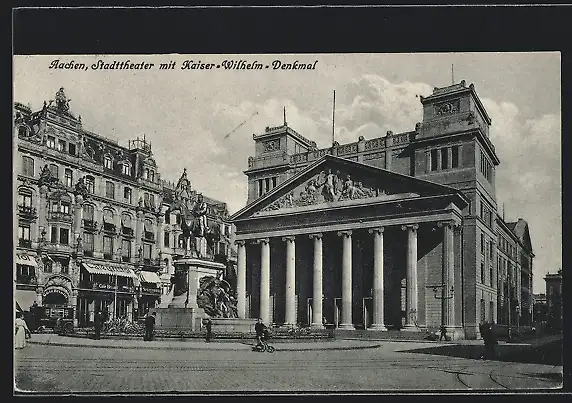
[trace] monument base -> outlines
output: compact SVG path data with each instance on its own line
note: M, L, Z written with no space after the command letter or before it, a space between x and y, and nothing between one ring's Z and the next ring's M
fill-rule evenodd
M168 307L166 308L157 308L153 310L156 314L156 318L155 325L156 329L163 330L197 331L201 329L201 320L205 315L203 310L199 308L186 308Z
M213 333L219 332L222 333L244 333L255 334L255 324L257 323L257 319L249 318L211 318L212 329L211 329Z

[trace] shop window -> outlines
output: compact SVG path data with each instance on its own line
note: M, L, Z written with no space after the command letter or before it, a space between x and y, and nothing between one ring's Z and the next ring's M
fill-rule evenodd
M65 183L67 187L72 187L73 185L73 172L71 169L67 168L66 167L64 175L65 177Z
M65 228L60 228L59 236L60 234L59 242L60 244L67 245L69 244L69 229Z
M23 175L34 177L34 159L30 157L24 156L23 157Z

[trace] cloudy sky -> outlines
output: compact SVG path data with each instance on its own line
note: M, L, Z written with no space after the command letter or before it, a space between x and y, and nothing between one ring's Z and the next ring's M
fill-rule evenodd
M243 207L247 199L245 170L248 156L254 155L253 133L262 133L265 127L282 125L284 105L289 126L326 148L331 142L332 93L336 90L336 138L340 143L354 141L361 135L370 138L383 136L388 129L397 132L413 129L422 116L418 95L430 95L433 87L451 85L453 64L455 81L464 80L473 83L492 120L491 137L501 161L497 171L497 197L500 209L504 204L506 221L513 221L521 217L529 222L535 256L534 292L544 292L544 273L561 268L561 156L560 55L556 53L458 53L452 54L360 54L276 55L30 56L14 56L14 100L40 109L44 100L52 100L58 88L64 87L70 102L71 112L81 116L85 127L127 146L127 141L144 135L150 140L163 179L176 181L186 166L194 188L217 199L227 202L231 213ZM207 63L221 63L225 60L257 61L268 64L277 59L286 62L316 63L316 71L254 70L180 70L184 60ZM156 63L176 61L175 70L93 70L89 67L98 59L107 62L128 60L136 62ZM88 70L53 70L49 66L54 59L86 63Z

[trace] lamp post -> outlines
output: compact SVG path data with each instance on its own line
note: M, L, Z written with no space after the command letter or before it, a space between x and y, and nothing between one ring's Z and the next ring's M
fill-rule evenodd
M446 302L445 301L454 297L453 293L455 287L451 286L449 295L445 295L447 290L445 284L441 284L439 285L434 285L430 287L433 289L435 299L438 299L442 301L441 312L441 332L445 327L445 306ZM441 289L441 295L438 295L438 290Z
M517 331L517 338L519 334L520 317L520 313L521 309L520 303L518 303L515 308L516 312Z

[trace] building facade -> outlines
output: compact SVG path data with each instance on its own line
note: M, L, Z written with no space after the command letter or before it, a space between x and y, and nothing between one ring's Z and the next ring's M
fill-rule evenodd
M15 184L17 195L15 224L18 234L18 242L15 246L15 299L25 311L35 301L43 307L73 307L75 326L87 326L93 322L94 313L98 310L107 311L111 317L135 319L160 303L162 294L169 289L173 257L185 253L185 249L176 249L179 230L177 218L165 213L170 203L169 196L176 185L162 180L152 152L151 142L138 138L129 142L128 147L85 129L80 117L71 113L63 88L56 92L55 100L45 103L41 110L33 112L29 107L19 103L14 104L14 141L18 142L13 164L18 177ZM208 204L210 222L220 224L222 232L232 230L219 219L227 214L226 204L205 197ZM227 252L217 246L205 252L205 258L213 259L217 254Z
M562 329L563 314L562 305L562 269L559 269L557 273L549 273L545 276L546 292L547 316L548 324L553 328L558 329Z
M509 278L514 284L514 295L531 309L532 253L530 238L522 239L498 216L495 189L495 171L500 162L489 136L491 121L473 86L463 82L434 90L432 95L421 98L424 119L411 131L400 133L387 132L385 136L371 139L359 138L356 142L318 149L315 143L284 124L254 135L255 155L248 158L248 205L230 218L236 227L238 246L238 298L240 315L262 317L265 321L321 326L324 321L343 328L353 328L435 330L444 325L455 338L477 338L479 322L499 320L499 285ZM514 249L509 256L499 254L499 236L507 239ZM511 270L499 277L500 257L515 263ZM528 225L519 219L519 227L528 235Z

